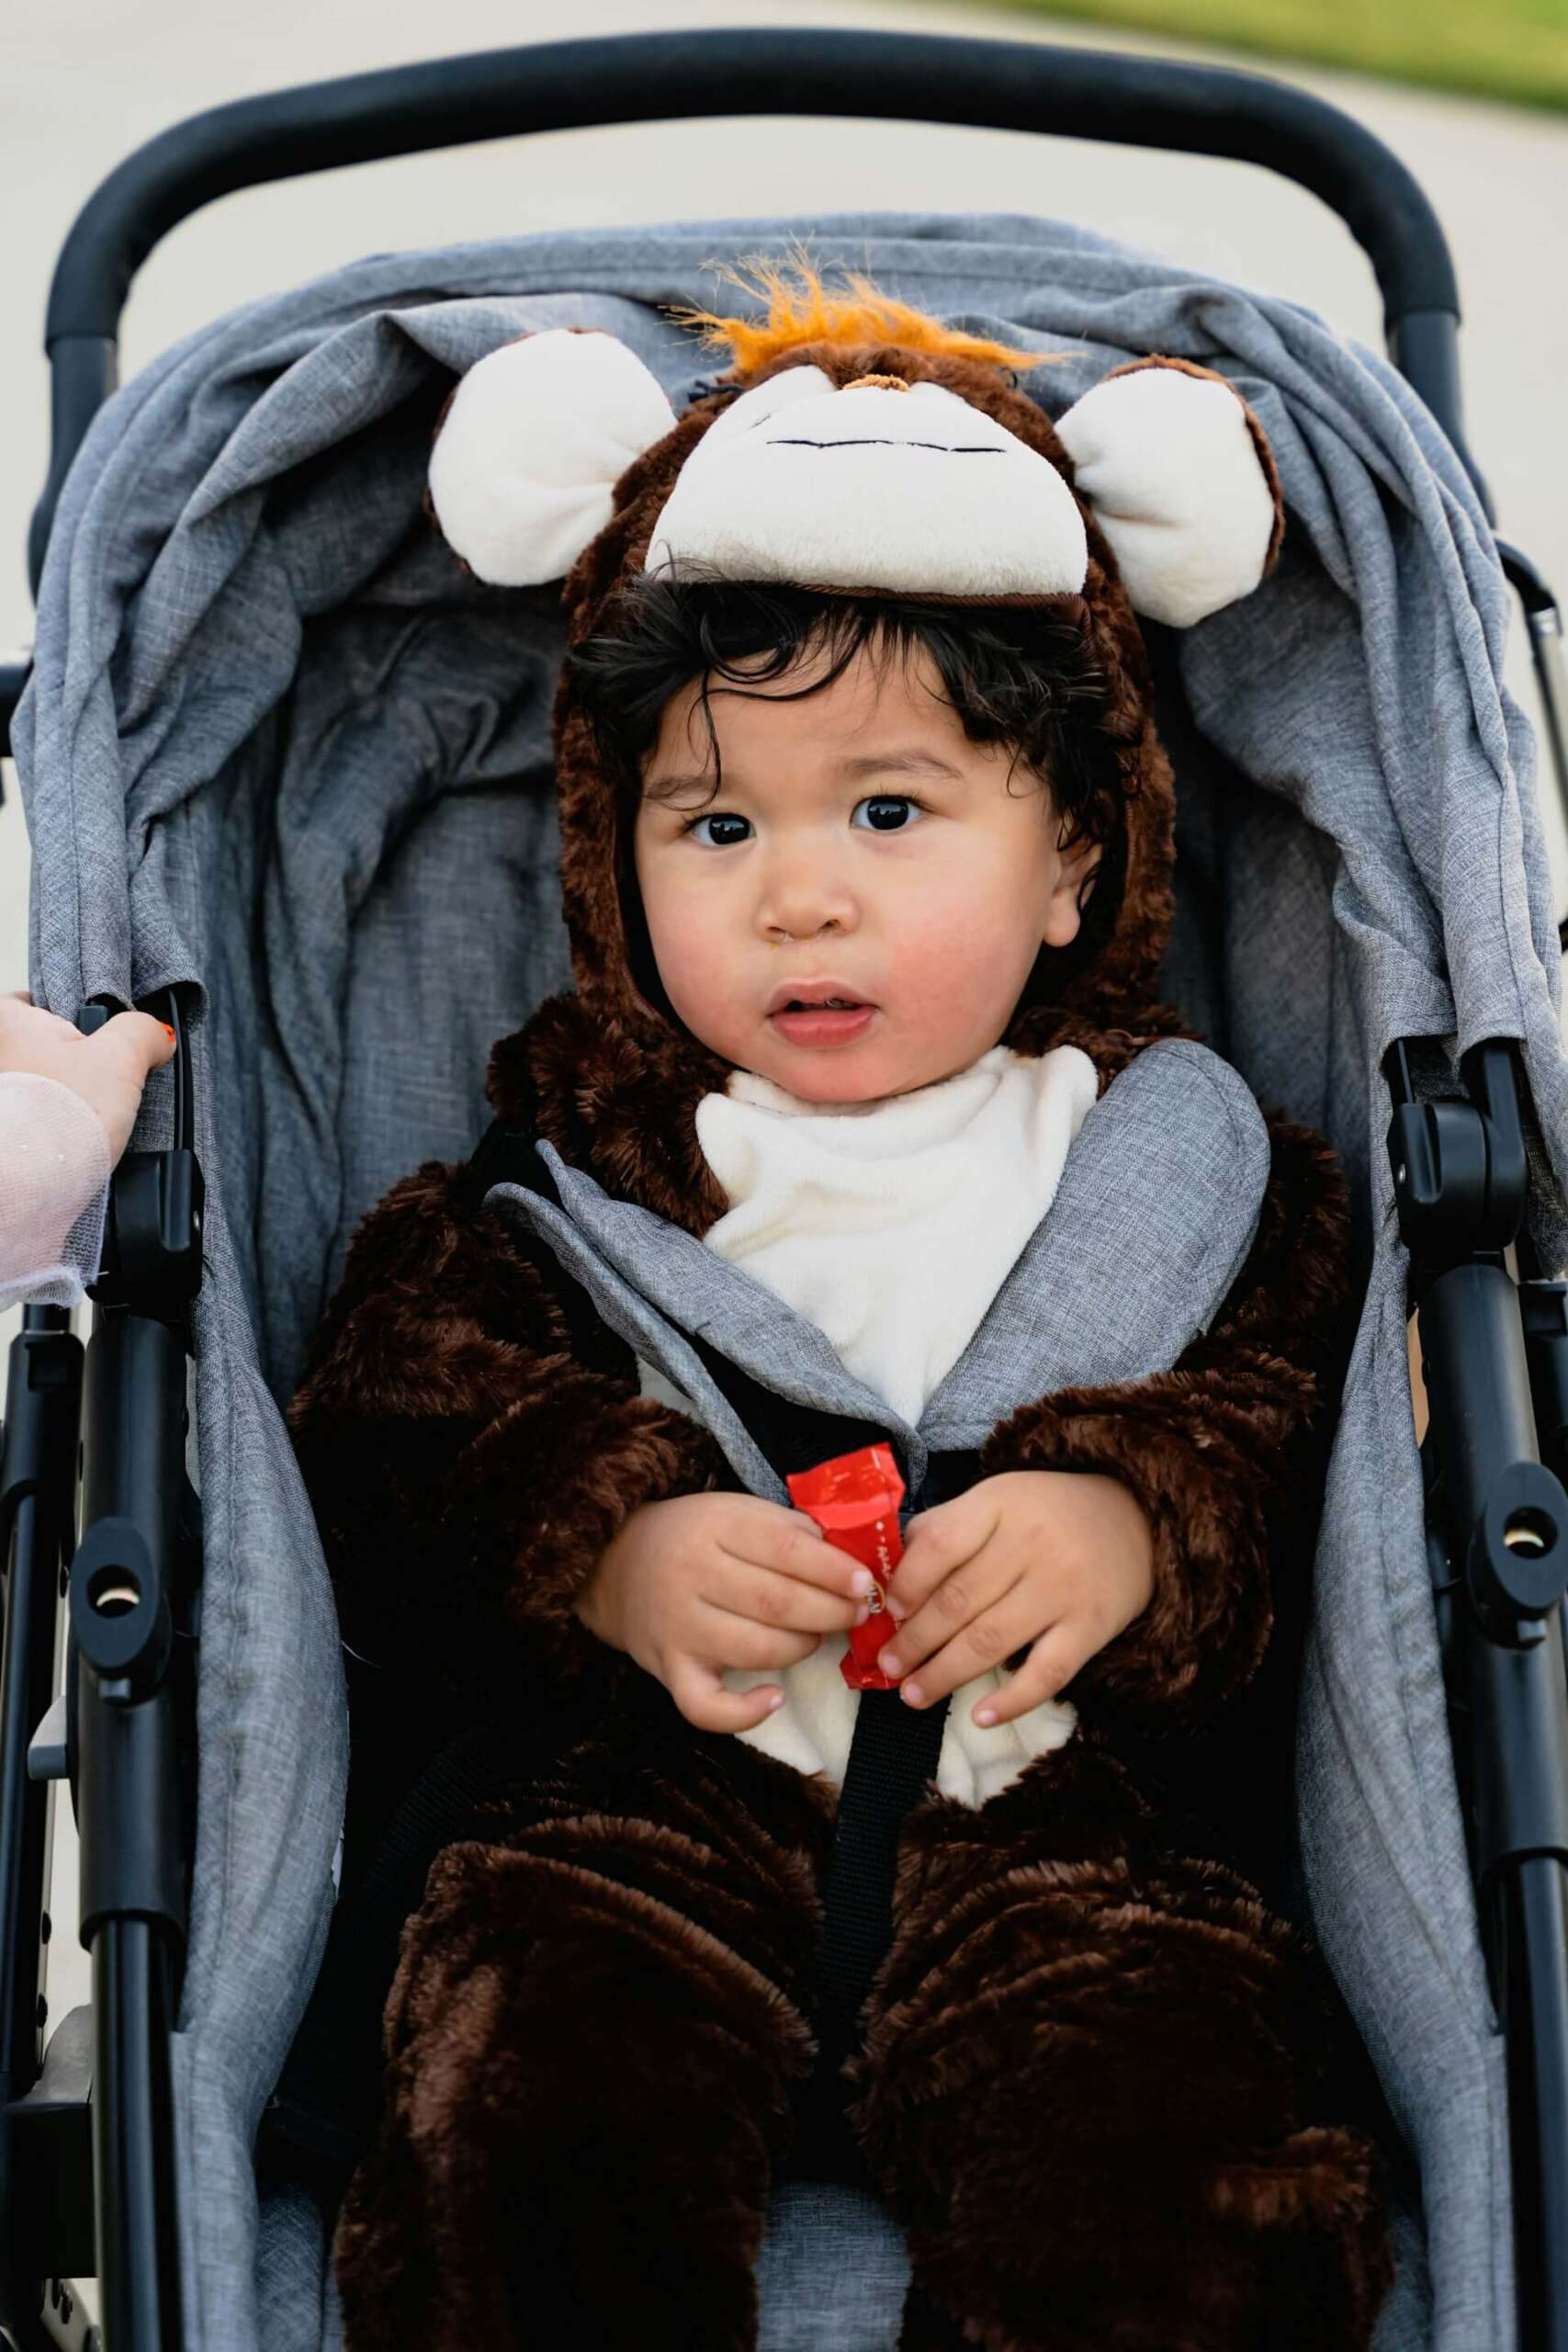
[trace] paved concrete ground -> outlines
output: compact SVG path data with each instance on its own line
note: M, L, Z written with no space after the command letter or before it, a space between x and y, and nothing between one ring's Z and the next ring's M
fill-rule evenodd
M563 133L337 173L227 198L175 232L136 280L123 328L127 376L175 338L231 307L370 252L564 225L886 207L1035 211L1071 217L1318 309L1361 340L1379 339L1379 310L1370 268L1336 218L1312 197L1248 165L945 128L774 121L640 127ZM0 198L6 220L7 360L0 388L0 647L28 637L29 610L20 549L46 461L48 385L39 343L49 272L74 212L96 184L134 146L185 115L255 91L425 57L570 34L750 22L951 31L1145 50L1170 46L1066 29L1021 13L844 0L581 0L566 23L547 0L450 0L439 10L387 0L273 0L264 8L211 7L210 0L51 0L50 6L11 13L0 92ZM1472 441L1493 482L1502 524L1568 592L1568 467L1561 461L1561 387L1568 378L1568 291L1562 265L1568 205L1568 139L1562 122L1320 73L1290 77L1358 115L1411 165L1436 204L1455 249L1468 322L1465 357ZM26 845L13 778L0 820L0 989L25 982ZM56 1893L59 1961L73 1952L71 1871L62 1839ZM51 1994L55 2015L84 1994L58 1965Z

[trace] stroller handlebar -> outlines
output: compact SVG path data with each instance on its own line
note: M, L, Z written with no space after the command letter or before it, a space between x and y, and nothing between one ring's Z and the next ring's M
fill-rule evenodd
M539 131L643 120L784 114L906 118L1166 148L1253 162L1298 181L1337 211L1372 260L1391 327L1409 311L1460 310L1445 232L1414 175L1379 139L1337 107L1274 79L1239 71L1038 43L911 34L777 28L632 34L518 47L338 78L231 103L175 124L130 155L88 200L63 246L51 292L46 343L66 334L114 335L132 275L163 234L204 204L243 187L361 162Z
M1385 144L1339 108L1269 77L1226 69L1037 43L913 34L778 28L644 33L518 47L356 74L232 102L178 122L133 153L100 186L78 215L55 266L45 339L54 371L54 442L49 482L34 520L30 554L35 587L60 486L96 408L113 387L118 323L134 274L164 234L209 201L246 187L354 164L543 130L726 115L800 115L904 119L1032 132L1214 155L1257 164L1295 180L1332 207L1368 254L1381 287L1391 353L1462 454L1454 337L1460 309L1452 259L1438 216L1414 175Z

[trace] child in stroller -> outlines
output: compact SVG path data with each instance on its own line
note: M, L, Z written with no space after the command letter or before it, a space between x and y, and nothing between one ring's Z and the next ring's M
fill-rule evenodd
M1323 1401L1342 1272L1343 1193L1324 1146L1252 1099L1151 993L1169 912L1170 787L1134 608L1180 627L1248 592L1279 545L1278 488L1260 427L1222 377L1158 361L1119 371L1052 427L1010 375L1030 359L853 289L840 301L773 277L766 323L723 321L736 373L677 422L639 362L608 336L547 331L481 361L454 396L431 467L434 510L458 557L507 588L570 574L573 655L557 714L564 888L579 987L496 1048L490 1084L507 1148L400 1184L359 1233L292 1419L352 1644L482 1679L498 1706L530 1654L570 1690L571 1735L548 1773L517 1782L491 1837L446 1852L408 1934L389 2010L384 2128L349 2197L338 2252L349 2341L750 2344L763 2208L812 2060L813 1977L839 1783L925 1718L924 1793L904 1823L891 1935L852 2070L860 2146L911 2239L906 2346L1364 2345L1387 2275L1371 2148L1348 2123L1331 2018L1305 1951L1225 1861L1173 1842L1139 1767L1152 1731L1198 1741L1255 1669L1269 1634L1268 1490L1309 1509L1301 1441ZM807 1398L892 1442L917 1507L885 1669L903 1696L850 1690L840 1660L868 1582L780 1508Z

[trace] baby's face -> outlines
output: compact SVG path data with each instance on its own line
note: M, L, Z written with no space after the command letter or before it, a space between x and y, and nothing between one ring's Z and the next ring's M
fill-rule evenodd
M1004 749L970 743L927 658L880 662L863 651L835 683L798 699L784 698L827 666L819 661L767 687L735 694L716 684L709 703L723 764L718 792L695 684L669 704L647 766L635 834L635 865L659 974L679 1020L713 1052L810 1102L857 1104L926 1085L966 1068L1002 1035L1042 944L1065 947L1078 931L1077 895L1094 852L1063 848L1049 792Z

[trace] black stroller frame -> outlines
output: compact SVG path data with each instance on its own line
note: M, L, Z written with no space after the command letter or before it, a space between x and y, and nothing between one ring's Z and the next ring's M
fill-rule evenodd
M184 1952L199 1534L183 1459L192 1303L200 1284L202 1189L181 1005L172 991L151 1007L175 1024L174 1143L120 1162L86 1350L63 1309L31 1308L11 1350L0 1471L5 1620L0 1668L0 2334L18 2350L100 2340L108 2352L176 2352L181 2341L169 2052ZM344 78L219 107L175 127L129 157L85 204L61 253L49 303L53 457L28 543L35 588L62 484L95 414L117 384L118 322L132 277L160 237L205 203L240 187L363 161L552 129L729 113L897 118L1052 133L1249 160L1297 180L1337 211L1371 257L1383 298L1389 354L1445 430L1491 512L1461 432L1454 274L1441 227L1414 177L1377 139L1336 108L1262 76L1040 44L783 29L641 35L514 49ZM1568 1696L1561 1619L1568 1561L1568 1286L1536 1262L1525 1219L1529 1104L1512 1045L1483 1042L1464 1057L1462 1098L1418 1100L1422 1040L1401 1040L1388 1055L1389 1148L1429 1396L1428 1547L1483 1944L1507 2047L1520 2352L1568 2352ZM80 1839L82 1939L92 1954L92 2002L43 2040L49 1780L70 1779ZM1568 801L1562 626L1551 594L1526 557L1498 547L1526 615L1555 781ZM0 749L28 672L0 664ZM102 2324L90 2332L66 2279L96 2276ZM66 1620L65 1692L55 1700L62 1601ZM118 1007L102 1001L80 1009L84 1029Z

